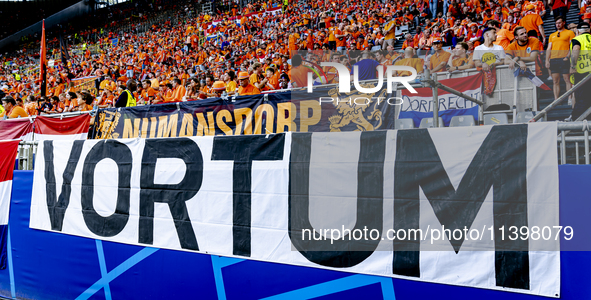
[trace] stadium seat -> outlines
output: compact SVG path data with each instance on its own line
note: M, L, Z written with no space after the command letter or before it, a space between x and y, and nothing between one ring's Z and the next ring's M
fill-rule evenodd
M498 113L494 114L485 114L484 117L484 125L493 125L504 124L508 124L508 119L507 114L503 113Z
M514 123L526 123L534 117L534 113L531 111L527 111L523 112L518 112L516 116L516 121L515 119Z
M401 119L396 119L395 124L395 128L398 129L410 129L415 128L414 121L412 118L403 118Z
M405 26L401 26L395 30L395 36L400 37L398 36L402 36L409 31L408 25L403 25Z
M465 115L461 116L456 116L452 117L450 124L450 127L472 126L475 126L475 121L473 116L471 115Z
M421 121L419 128L433 128L433 118L423 118ZM444 127L443 119L440 116L439 119L439 127Z

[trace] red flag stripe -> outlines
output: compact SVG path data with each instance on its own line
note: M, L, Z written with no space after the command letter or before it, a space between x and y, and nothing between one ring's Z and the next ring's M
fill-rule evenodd
M33 125L27 117L23 119L19 119L5 120L0 121L0 140L6 140L19 139L23 136L32 132L33 132Z
M12 180L13 176L13 172L19 143L21 141L15 140L17 141L0 141L0 149L2 149L0 152L0 182Z
M35 121L35 134L67 135L86 133L88 133L91 118L89 114L85 114L79 116L64 118L63 119L40 116L37 117Z
M482 73L478 73L478 74L466 77L441 80L438 82L446 86L459 91L465 91L477 89L481 87L482 83ZM417 94L412 94L406 89L402 89L402 95L412 97L432 97L432 88L416 88ZM450 94L449 92L439 89L438 90L438 94L441 95Z

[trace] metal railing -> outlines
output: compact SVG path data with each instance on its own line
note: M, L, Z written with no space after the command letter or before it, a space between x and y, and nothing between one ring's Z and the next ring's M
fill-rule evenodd
M591 75L587 75L585 78L571 88L571 89L567 91L561 96L550 104L536 115L532 120L532 121L536 121L547 115L547 113L558 105L566 99L578 89L582 87L585 84L591 79ZM580 121L587 117L591 111L587 111L582 115L575 121Z
M37 149L38 141L20 141L19 145L17 157L18 161L18 170L33 170L34 159ZM91 110L93 111L71 112L58 114L42 115L46 117L61 118L81 115L84 114L88 114L95 115L96 110ZM38 116L29 116L28 118L32 121ZM34 139L34 131L31 139Z
M46 117L59 118L61 119L65 117L77 116L80 115L85 114L89 114L93 117L95 115L97 110L93 109L94 110L86 111L80 111L70 112L55 114L45 114L41 116ZM35 115L32 115L34 116L29 116L28 118L33 120L37 117L39 116Z
M567 164L567 154L568 150L567 145L574 143L575 160L575 164L580 164L580 150L579 143L583 143L584 153L584 164L590 164L589 135L590 126L587 120L582 121L572 122L558 122L559 139L558 140L560 152L560 164ZM583 135L571 136L566 135L572 132L573 133L583 133Z
M17 157L18 163L18 170L34 170L34 160L37 150L38 141L20 141L19 145Z
M513 76L511 71L512 81L512 86L505 88L496 86L494 91L495 97L489 97L483 94L477 99L461 93L450 88L438 82L438 80L464 77L473 75L481 71L475 68L452 72L439 72L430 74L428 69L425 69L422 78L411 82L412 88L431 87L434 91L434 99L436 96L437 91L433 88L435 84L440 89L463 98L476 104L479 106L479 119L482 120L485 114L506 113L513 116L512 121L515 122L518 111L537 111L537 98L536 87L530 82L518 84L522 80L527 81L527 79ZM502 103L509 105L510 109L506 110L485 111L486 107L495 104L500 104ZM307 87L296 88L261 92L265 94L279 92L284 92L305 91ZM508 72L509 66L505 65L497 67L497 82L502 79L502 72ZM313 89L338 87L338 83L331 84L315 85ZM378 79L359 81L359 83L366 84L376 84ZM502 92L512 94L511 99L503 99ZM519 102L524 98L531 98L531 103ZM535 63L528 63L527 66L531 68L535 68ZM531 97L523 97L522 93L531 93ZM433 106L435 111L439 107ZM434 120L435 125L439 120ZM397 87L403 88L401 84Z

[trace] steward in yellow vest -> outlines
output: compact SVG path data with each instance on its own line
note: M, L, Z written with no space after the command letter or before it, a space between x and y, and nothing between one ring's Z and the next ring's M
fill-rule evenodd
M574 80L574 84L578 83L591 73L591 43L590 24L582 22L577 26L578 30L578 34L571 42L570 48L571 52L571 64L570 73L573 74ZM575 91L575 104L571 116L573 121L580 117L591 105L591 97L588 96L591 94L591 81L588 81ZM591 113L587 118L587 120L591 120Z
M137 105L137 102L133 94L133 92L137 90L137 83L133 80L131 79L127 81L126 85L127 89L123 91L123 92L118 98L115 104L115 107L133 107Z

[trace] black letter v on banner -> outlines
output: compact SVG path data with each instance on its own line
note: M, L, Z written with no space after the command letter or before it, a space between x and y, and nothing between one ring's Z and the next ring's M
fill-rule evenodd
M69 204L71 191L71 184L77 164L80 158L82 147L85 141L79 140L74 142L66 167L63 174L63 180L61 192L58 199L56 195L56 184L54 166L54 152L53 141L44 141L45 176L46 184L46 199L52 230L61 231L65 212Z

